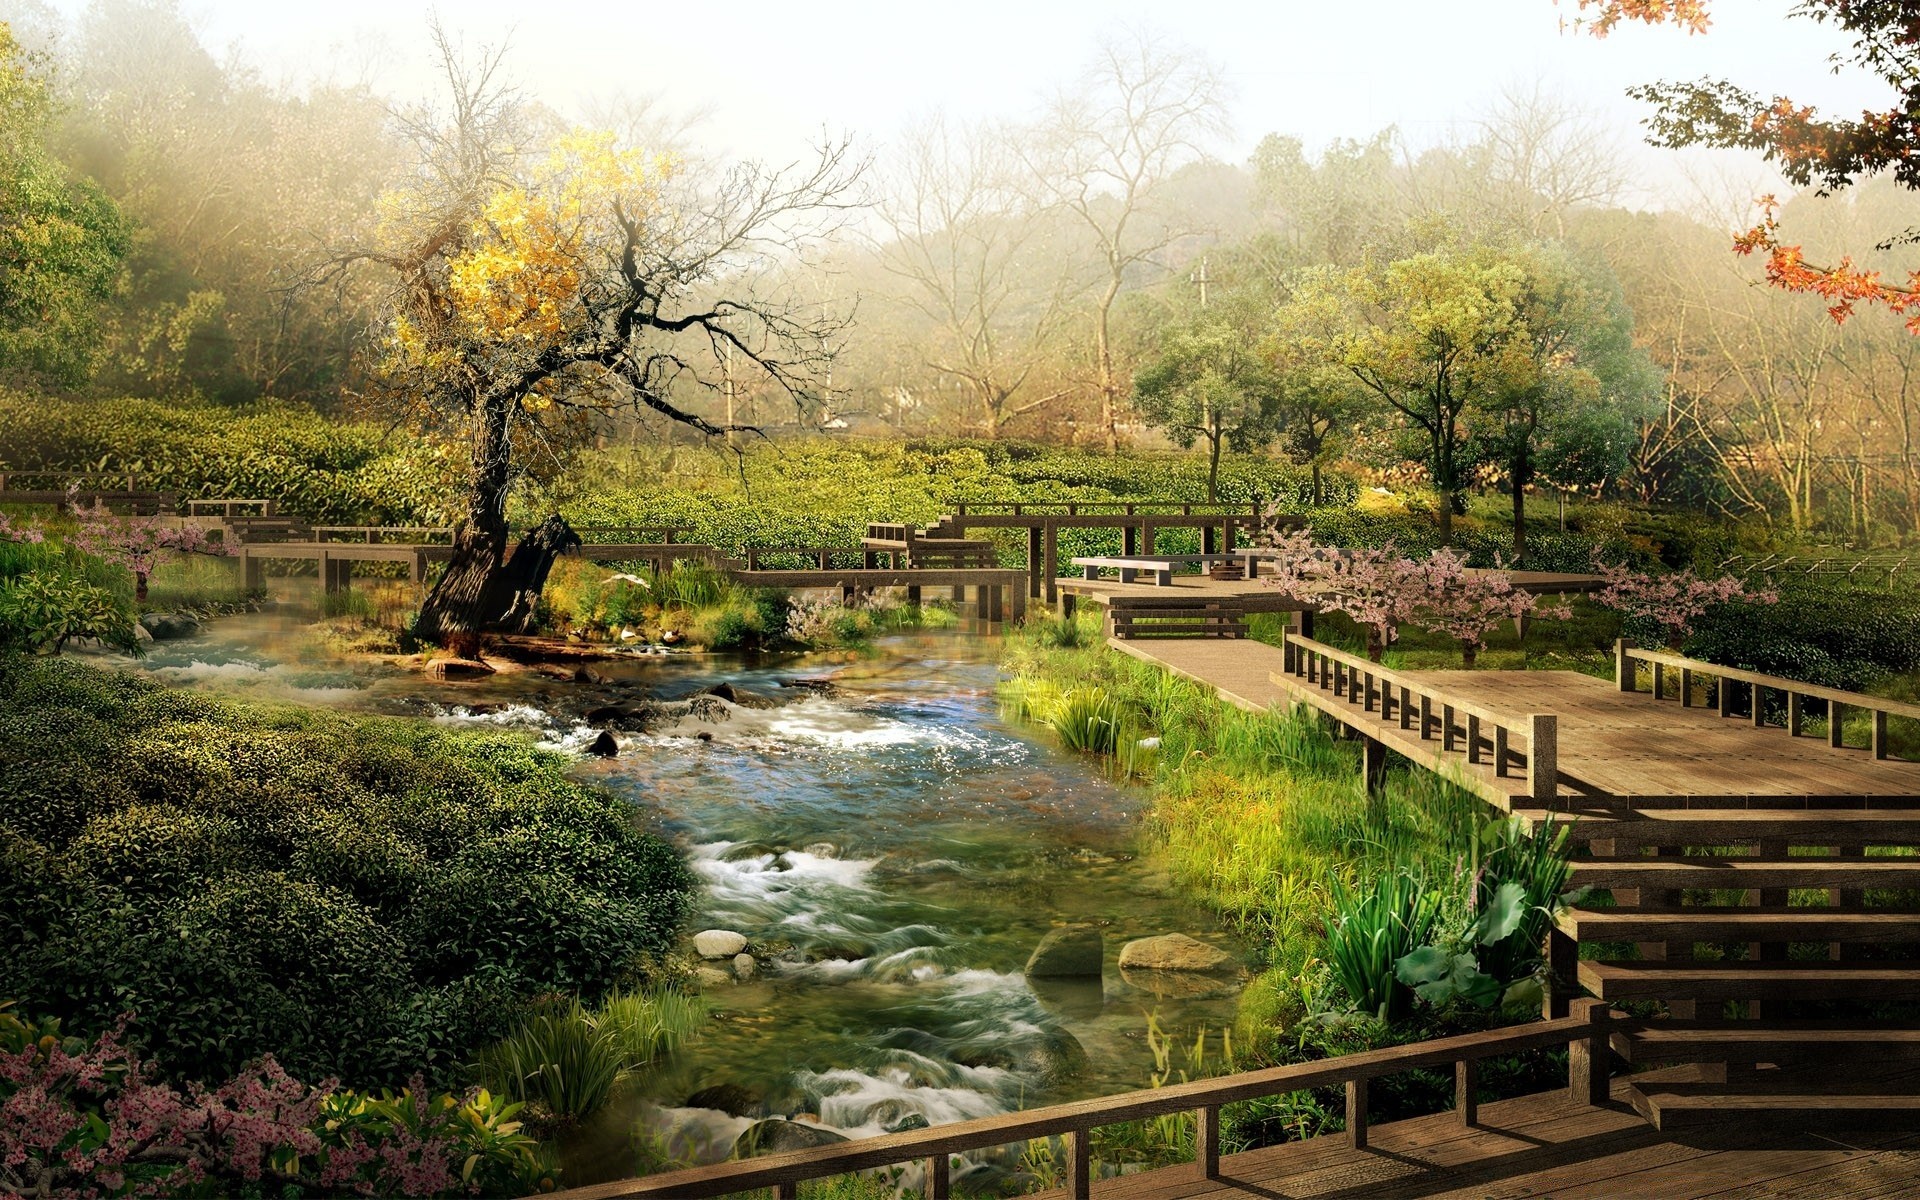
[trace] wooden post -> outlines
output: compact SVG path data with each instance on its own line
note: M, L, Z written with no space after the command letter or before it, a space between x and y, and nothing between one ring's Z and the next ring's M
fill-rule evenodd
M785 1181L775 1185L774 1192L775 1200L798 1200L799 1192L799 1186L797 1181Z
M1683 667L1680 671L1680 703L1683 708L1690 707L1693 688L1693 673L1691 669Z
M1413 716L1412 693L1408 686L1402 685L1399 690L1399 697L1397 709L1399 726L1403 731L1411 727Z
M1730 681L1725 678L1716 678L1715 685L1718 716L1723 718L1730 717L1732 710L1732 701Z
M1209 555L1218 553L1218 540L1215 526L1210 524L1202 527L1202 553Z
M1040 526L1028 526L1027 531L1027 545L1028 593L1031 598L1038 599L1043 596L1042 561L1043 551Z
M1665 665L1656 661L1652 666L1652 675L1651 682L1653 699L1658 700L1664 699L1665 683Z
M1553 1019L1568 1015L1571 999L1577 988L1578 943L1555 926L1549 926L1547 948L1548 985L1543 1006L1546 1019Z
M1462 1059L1455 1063L1455 1110L1458 1123L1465 1127L1477 1126L1477 1059Z
M1123 527L1122 534L1123 538L1122 557L1132 557L1138 555L1138 528L1130 524Z
M1431 697L1423 693L1420 697L1419 712L1420 734L1421 740L1429 739L1432 717L1432 710Z
M1220 1137L1220 1107L1216 1105L1196 1109L1195 1160L1199 1175L1204 1179L1219 1178Z
M1442 751L1451 751L1453 747L1453 735L1455 720L1454 706L1450 704L1443 704L1442 708L1440 737Z
M1871 737L1870 744L1872 755L1877 761L1888 758L1888 741L1887 712L1875 708L1872 715Z
M951 1200L950 1165L949 1156L943 1153L931 1156L928 1162L928 1173L927 1200Z
M1363 736L1363 774L1364 782L1369 794L1376 792L1383 784L1386 771L1388 751L1386 745L1376 738Z
M1074 1200L1088 1200L1090 1195L1092 1138L1089 1130L1074 1129L1067 1134L1067 1194Z
M1622 638L1615 641L1616 673L1616 687L1621 692L1631 692L1637 690L1637 684L1635 664L1627 652L1634 648L1632 642Z
M1156 528L1152 522L1143 522L1141 529L1141 550L1143 554L1150 556L1155 553Z
M1355 1149L1365 1149L1368 1143L1368 1079L1360 1078L1347 1081L1345 1085L1346 1123L1350 1144Z
M1581 999L1571 1002L1571 1015L1577 1018L1584 1017L1590 1024L1592 1031L1571 1041L1569 1047L1569 1096L1574 1102L1597 1106L1606 1103L1610 1096L1609 1077L1609 1030L1610 1012L1605 1002L1593 999Z
M1045 597L1051 604L1056 598L1058 567L1058 528L1052 520L1046 520L1044 527L1043 562Z
M1529 794L1535 802L1551 807L1557 795L1557 717L1550 714L1529 714L1528 719L1528 770Z
M1766 688L1757 682L1751 685L1751 711L1750 716L1752 728L1762 728L1765 724L1765 715L1764 700Z
M1505 724L1496 724L1494 728L1493 749L1496 777L1504 777L1508 775L1509 735Z
M1836 701L1828 700L1828 737L1829 745L1834 748L1841 748L1844 744L1843 737L1844 733L1843 724L1843 705Z
M1466 729L1466 751L1468 762L1477 764L1480 760L1481 726L1481 718L1476 714L1470 713L1467 718Z
M1800 693L1790 690L1787 694L1787 728L1791 737L1802 737L1804 719L1802 698Z

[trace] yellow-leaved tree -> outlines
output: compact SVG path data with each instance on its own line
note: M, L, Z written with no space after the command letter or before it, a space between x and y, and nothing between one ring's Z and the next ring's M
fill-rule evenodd
M848 199L860 169L844 145L827 145L801 167L773 171L749 164L711 178L686 178L670 156L621 145L612 134L584 130L544 139L528 129L528 113L499 78L499 54L468 59L435 29L452 103L449 109L409 113L404 126L419 151L411 173L383 201L381 244L338 257L330 267L371 260L392 273L377 375L382 392L421 421L459 428L471 446L468 490L450 564L423 604L417 628L421 636L468 650L490 629L525 629L554 556L578 541L558 515L550 516L509 553L507 499L528 466L530 448L562 457L603 417L620 410L650 410L714 436L749 428L706 421L692 410L699 397L720 387L726 371L756 373L803 408L816 400L845 316L791 295L783 285L803 248L833 233L853 204Z

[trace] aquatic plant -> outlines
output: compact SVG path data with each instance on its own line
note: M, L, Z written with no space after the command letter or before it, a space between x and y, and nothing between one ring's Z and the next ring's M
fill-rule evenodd
M1366 886L1356 887L1337 880L1332 889L1333 918L1327 933L1327 956L1335 977L1357 1009L1389 1021L1404 1017L1410 992L1396 974L1396 963L1430 942L1444 896L1405 871L1383 874Z
M517 1100L535 1104L543 1113L558 1119L579 1119L601 1108L623 1076L663 1055L696 1033L710 1011L700 999L673 992L657 991L644 993L616 993L597 1009L585 1006L577 999L549 1000L535 1007L509 1034L478 1052L476 1068L491 1087Z

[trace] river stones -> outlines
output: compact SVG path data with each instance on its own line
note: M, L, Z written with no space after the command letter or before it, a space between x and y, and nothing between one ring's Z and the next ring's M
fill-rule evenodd
M620 748L618 741L611 732L603 729L587 748L587 754L603 758L612 758L618 756Z
M156 640L164 641L190 637L198 631L199 624L194 618L182 614L151 612L140 617L139 624Z
M780 702L770 697L739 688L729 682L721 682L705 689L697 695L717 698L740 707L755 709L769 709L779 707Z
M1127 942L1119 954L1118 965L1123 969L1199 972L1217 972L1235 968L1237 964L1233 956L1218 948L1183 934L1176 933L1137 939Z
M459 681L483 679L496 673L491 665L476 659L458 658L438 658L429 663L428 672L432 678L448 681Z
M757 974L758 966L755 959L748 953L742 952L735 955L732 960L732 964L735 977L742 982L750 980Z
M1102 972L1104 946L1102 933L1092 925L1072 925L1051 930L1039 940L1025 967L1025 975L1040 977L1099 977Z
M693 940L694 949L702 958L711 961L734 958L745 950L747 945L746 937L734 931L722 930L706 930L695 934Z
M741 1158L800 1150L846 1142L849 1138L821 1125L778 1118L769 1118L755 1123L740 1134L733 1146L734 1155Z
M686 1107L716 1110L737 1118L748 1118L758 1116L764 1109L763 1099L759 1093L741 1085L730 1083L725 1083L705 1088L689 1096L685 1103Z

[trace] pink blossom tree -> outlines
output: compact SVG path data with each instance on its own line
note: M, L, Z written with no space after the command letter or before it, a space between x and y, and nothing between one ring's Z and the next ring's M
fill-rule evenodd
M8 541L25 544L36 544L44 541L44 533L32 525L14 525L8 513L0 512L0 541Z
M1451 549L1441 549L1419 560L1400 554L1392 542L1379 549L1342 550L1314 545L1309 528L1272 532L1265 541L1275 553L1267 562L1265 582L1292 598L1324 610L1341 612L1368 630L1368 658L1379 662L1404 623L1459 639L1465 665L1472 668L1489 632L1501 622L1536 613L1563 618L1571 614L1563 607L1543 611L1536 596L1514 585L1507 571L1469 569L1465 558Z
M1565 604L1542 610L1539 597L1514 585L1498 558L1494 571L1469 569L1465 558L1448 547L1434 552L1423 564L1422 592L1415 605L1412 620L1420 628L1454 637L1461 643L1464 667L1474 668L1479 650L1485 648L1487 635L1499 624L1537 614L1565 620L1572 612Z
M159 517L119 516L110 512L98 501L91 509L74 508L81 524L74 541L81 549L129 571L135 578L135 602L144 603L148 597L149 577L165 555L195 553L222 555L231 553L222 543L210 540L203 529L195 525L175 524Z
M1633 570L1624 565L1610 565L1600 560L1596 551L1595 567L1608 585L1595 596L1597 601L1630 619L1637 618L1659 626L1668 648L1677 651L1699 618L1714 607L1731 602L1770 604L1778 602L1778 593L1768 589L1750 589L1738 578L1729 574L1715 579L1703 578L1690 568L1656 575Z

